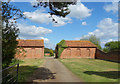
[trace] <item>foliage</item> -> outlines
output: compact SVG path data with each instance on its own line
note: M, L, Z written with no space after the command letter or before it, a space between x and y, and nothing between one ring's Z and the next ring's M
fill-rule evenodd
M63 51L67 46L65 44L65 40L61 40L57 45L56 47L58 51L57 54L58 52L58 57L60 57L62 52L63 52Z
M55 54L55 50L51 49L47 48L44 48L44 53L50 53L50 50L54 50L53 51Z
M50 56L54 56L54 54L53 50L50 50Z
M9 4L9 2L2 2L2 26L1 24L2 32L2 67L4 68L8 66L9 66L9 63L10 65L12 59L13 59L16 52L16 50L15 50L17 47L18 42L16 41L16 37L17 38L19 33L19 29L17 27L16 23L16 19L17 19L23 16L22 11L21 13L20 9L15 8L14 6Z
M44 48L44 53L50 53L50 49L48 48Z
M109 42L105 44L105 48L102 50L105 52L115 51L119 51L120 49L120 41L113 41Z
M12 63L11 61L10 66L14 65L19 63L20 64L24 63L24 61L17 59L13 58L15 59L12 59Z
M49 2L44 2L37 0L35 0L39 2L38 3L32 7L37 7L41 6L45 8L48 8L49 11L47 12L51 15L51 17L56 24L57 22L52 16L53 15L54 15L58 16L63 17L67 16L70 12L69 8L67 7L70 5L75 5L77 1L78 0L73 0L69 1L71 0L67 1L59 2L54 0L53 2L53 0L49 0Z
M96 45L99 49L102 49L100 43L100 39L95 36L96 35L92 35L88 37L84 37L81 39L79 40L87 40L91 42Z
M19 47L16 49L16 54L18 57L20 53L20 56L25 57L27 56L24 54L28 52L24 49L25 48ZM19 57L18 58L19 60Z

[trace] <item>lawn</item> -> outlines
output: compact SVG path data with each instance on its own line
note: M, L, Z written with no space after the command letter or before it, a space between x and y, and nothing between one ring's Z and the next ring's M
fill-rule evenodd
M43 65L44 61L44 59L23 59L25 60L20 60L20 64L18 76L18 82L25 82L33 73L33 72L41 66ZM16 67L14 68L13 69L13 70L17 68Z
M82 58L80 59L59 59L66 67L76 75L82 80L85 82L118 82L118 81L120 78L120 76L118 76L118 63L101 60L95 59L86 59Z

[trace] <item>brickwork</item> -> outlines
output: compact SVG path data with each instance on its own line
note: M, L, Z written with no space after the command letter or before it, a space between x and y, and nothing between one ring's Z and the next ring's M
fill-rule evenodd
M101 50L97 49L96 54L96 58L99 59L107 60L120 62L120 51L114 51L106 53L102 52Z
M44 58L44 48L23 48L26 52L27 53L23 52L19 54L16 54L16 58L22 59L27 58Z
M44 41L42 40L18 40L18 47L21 47L27 52L16 53L15 59L16 58L20 59L29 58L44 58ZM22 49L19 50L22 51ZM20 48L18 48L18 49L19 49Z
M65 48L63 52L61 54L60 58L95 58L95 56L96 48Z

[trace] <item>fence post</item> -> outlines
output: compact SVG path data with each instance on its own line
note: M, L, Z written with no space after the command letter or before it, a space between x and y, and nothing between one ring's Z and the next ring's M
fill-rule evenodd
M18 74L19 64L17 64L17 84L18 84Z

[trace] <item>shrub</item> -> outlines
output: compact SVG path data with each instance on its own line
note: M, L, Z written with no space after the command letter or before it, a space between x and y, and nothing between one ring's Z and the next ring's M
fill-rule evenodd
M60 57L62 52L63 52L63 51L67 46L65 44L65 40L61 40L57 45L58 53L58 57Z
M54 56L54 54L53 50L50 50L50 56Z

